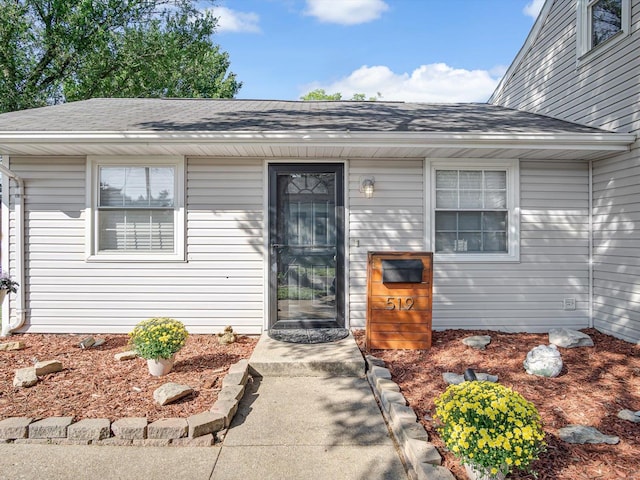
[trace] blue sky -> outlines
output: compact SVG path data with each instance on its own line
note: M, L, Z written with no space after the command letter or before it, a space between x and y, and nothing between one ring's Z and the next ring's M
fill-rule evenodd
M213 12L220 19L215 41L230 55L231 69L244 84L236 98L297 100L303 94L316 88L323 88L329 93L340 92L347 100L355 93L363 93L370 97L381 93L381 99L430 102L451 102L486 101L525 40L544 0L218 0Z

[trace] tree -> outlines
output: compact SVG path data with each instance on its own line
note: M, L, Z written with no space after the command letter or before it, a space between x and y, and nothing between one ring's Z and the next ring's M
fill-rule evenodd
M194 0L0 0L0 111L4 112L94 97L164 97L229 98L234 96L242 85L229 70L229 56L211 41L218 20L208 11L199 11Z
M326 93L325 89L320 88L309 92L299 98L302 100L307 101L340 101L342 98L342 94L338 92L331 94ZM350 100L355 101L366 101L366 94L362 93L354 93ZM368 101L375 101L382 97L381 93L377 92L377 96L369 97Z
M342 99L341 93L327 94L324 89L319 88L309 92L299 98L302 100L307 101L338 101Z

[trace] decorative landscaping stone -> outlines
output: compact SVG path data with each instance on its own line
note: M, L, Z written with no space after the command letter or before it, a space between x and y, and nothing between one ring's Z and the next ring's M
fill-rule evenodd
M375 384L376 388L380 391L386 390L391 391L395 391L399 392L400 390L399 386L394 382L392 380L381 378L375 378Z
M115 420L110 427L116 437L129 440L142 439L146 438L147 428L147 419L143 417L129 417Z
M36 385L38 381L35 368L33 367L27 367L16 370L13 381L13 386L18 387L27 388Z
M594 343L590 336L580 331L563 328L551 329L549 332L549 343L557 346L565 348L588 347L593 347Z
M383 378L391 380L392 376L390 370L384 367L377 366L373 366L370 371L369 374L377 378Z
M371 355L366 355L365 358L370 370L373 366L376 366L385 367L385 363L384 360Z
M25 348L25 346L24 342L20 341L11 341L13 342L8 342L0 343L0 351L14 351L21 350Z
M454 373L450 372L442 373L443 380L448 384L458 385L465 381L464 375ZM494 383L498 382L498 377L494 375L483 373L475 372L476 379L479 381L486 381Z
M622 410L617 414L618 418L636 423L640 423L640 411L635 412L627 409L623 409L625 410ZM0 435L0 439L2 437L1 433Z
M71 440L101 440L109 437L111 432L111 422L107 419L84 419L67 427L67 438Z
M232 385L223 388L218 394L217 399L222 400L239 401L242 397L244 393L245 387L242 385Z
M158 439L142 439L132 440L132 445L142 447L166 447L171 445L172 439L156 438Z
M211 409L211 413L217 414L221 416L224 420L224 427L228 427L230 424L233 417L237 411L238 407L238 401L234 400L226 400L218 399L214 404Z
M583 444L587 443L592 444L597 444L604 443L613 445L619 443L619 437L615 436L604 435L600 431L593 427L580 425L570 425L559 430L559 436L564 442L575 444Z
M187 420L182 418L170 418L168 419L161 419L148 425L147 432L148 439L173 439L187 436L188 428Z
M126 352L121 352L114 355L115 360L120 361L125 361L134 359L138 356L136 351L124 351Z
M405 443L405 450L409 459L413 465L424 463L428 463L434 465L441 465L442 461L442 458L435 446L431 443L415 439L408 439Z
M488 335L477 335L475 336L466 337L462 341L462 343L468 346L478 350L485 350L486 346L491 342L491 337Z
M95 340L92 336L88 336L82 340L78 344L81 349L86 349L90 347L95 344Z
M414 467L416 471L417 479L420 480L455 480L455 477L448 468L428 463L422 463Z
M67 437L67 427L73 423L73 417L49 417L33 423L29 424L29 439L63 438Z
M204 412L199 414L194 415L187 418L188 430L188 437L193 438L198 437L222 430L225 426L225 419L220 413Z
M236 340L236 335L233 331L233 329L231 326L227 326L222 333L217 334L219 344L224 345L233 344Z
M213 434L208 434L194 438L184 438L174 439L170 442L172 446L187 447L207 447L215 444L215 439Z
M56 360L52 360L48 361L37 362L35 365L35 372L37 376L43 376L51 373L55 373L59 372L63 370L63 366L61 361Z
M234 385L245 385L247 381L248 377L248 362L245 358L245 360L241 360L230 367L227 374L224 378L222 382L222 387Z
M153 396L154 400L160 405L163 406L172 403L193 393L193 389L187 385L183 385L171 382L163 385L154 391Z
M0 439L9 439L28 438L28 427L33 419L25 417L12 417L4 420L0 421Z
M557 349L556 345L541 345L529 351L523 365L527 373L551 378L556 377L559 375L563 367L563 362L560 353Z

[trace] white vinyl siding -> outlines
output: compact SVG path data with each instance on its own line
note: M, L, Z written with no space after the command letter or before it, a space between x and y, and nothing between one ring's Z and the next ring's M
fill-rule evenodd
M588 200L588 165L584 162L528 162L520 162L520 263L506 263L434 262L433 325L435 329L454 328L493 329L507 331L545 331L554 327L583 328L588 327L588 233L589 229ZM574 298L577 310L564 311L563 302L564 298Z
M631 0L631 33L601 55L589 55L576 66L577 32L577 9L576 0L557 0L553 5L546 22L530 49L525 55L511 77L506 79L500 91L494 96L492 103L504 106L547 115L596 127L627 133L640 131L640 104L636 101L640 94L640 35L636 35L640 27L640 0Z
M346 192L348 212L347 216L349 237L348 254L349 289L348 306L350 318L350 326L354 328L364 328L366 321L366 307L367 251L421 251L425 250L424 235L424 217L425 193L423 177L424 173L424 161L420 159L412 160L388 159L390 160L350 160L347 172ZM371 176L376 178L373 198L366 198L360 191L360 178Z
M187 209L187 262L86 262L85 257L85 230L86 162L84 158L11 158L11 168L26 181L26 272L27 316L26 329L30 332L68 332L87 333L128 332L140 320L155 316L173 317L184 322L191 333L217 333L230 324L240 333L258 334L262 331L264 319L263 212L263 168L261 160L196 158L186 160Z
M607 160L596 162L594 166L594 296L594 326L604 332L635 342L640 341L640 191L637 187L640 183L640 144L629 153Z

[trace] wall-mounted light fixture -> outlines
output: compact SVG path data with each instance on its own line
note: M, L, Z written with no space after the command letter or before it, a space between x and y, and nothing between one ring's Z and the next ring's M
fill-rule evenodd
M364 194L365 198L372 198L374 193L375 178L372 176L367 176L365 177L360 177L360 192Z

